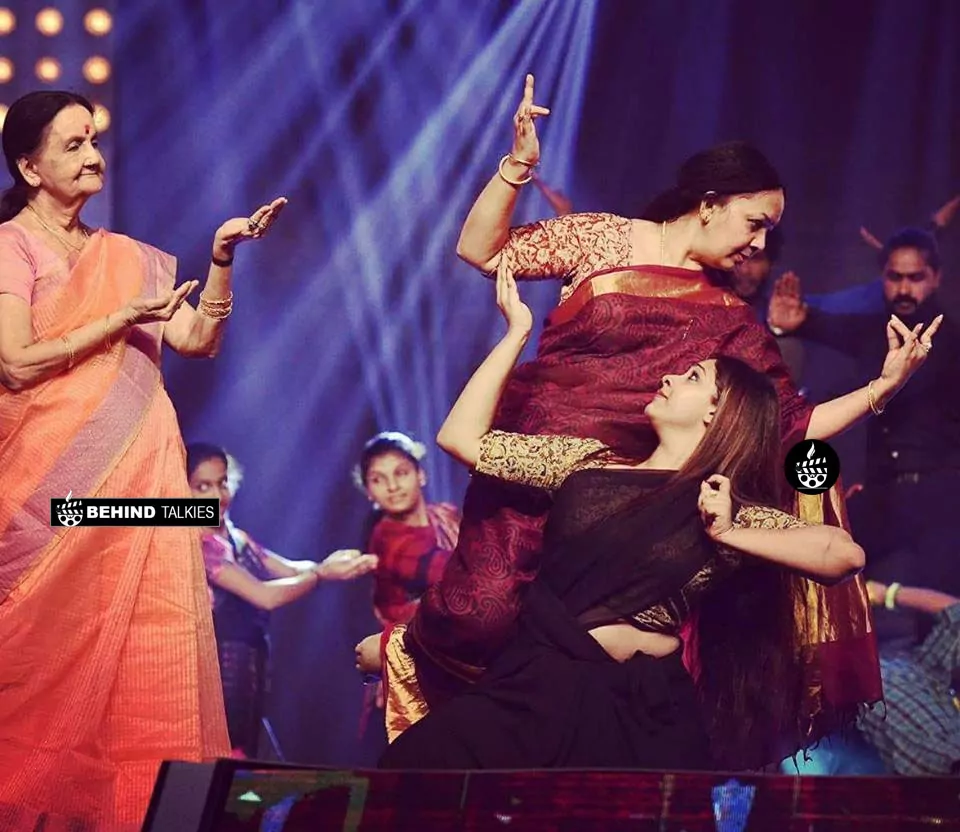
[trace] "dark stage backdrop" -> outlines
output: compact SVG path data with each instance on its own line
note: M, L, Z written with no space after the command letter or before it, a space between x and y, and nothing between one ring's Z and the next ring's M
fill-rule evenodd
M182 279L205 273L211 237L218 223L284 193L292 202L268 239L238 251L235 311L222 354L210 363L167 357L167 379L187 439L221 441L244 462L247 478L235 505L234 519L267 545L288 556L319 558L335 548L359 546L368 506L349 476L363 440L378 429L400 428L430 442L456 392L502 330L489 285L455 259L456 234L469 205L510 145L510 120L526 70L538 76L538 98L554 110L543 126L543 177L571 194L577 208L632 213L670 181L677 164L691 152L721 140L746 137L766 150L789 183L783 266L797 270L811 291L832 291L876 276L874 256L856 235L861 223L881 236L925 216L960 188L960 5L949 0L787 3L752 0L455 3L448 0L280 1L145 0L120 5L113 171L116 228L178 255ZM353 668L352 644L375 629L368 581L329 587L275 615L271 716L288 758L315 763L370 763L374 744L356 742L361 690ZM467 477L434 450L428 464L430 497L459 500ZM853 381L815 354L808 373L815 394ZM956 301L959 226L946 237L947 295ZM526 290L540 317L551 307L556 288L545 283ZM548 215L543 198L529 188L521 199L521 219ZM844 445L856 469L856 433Z

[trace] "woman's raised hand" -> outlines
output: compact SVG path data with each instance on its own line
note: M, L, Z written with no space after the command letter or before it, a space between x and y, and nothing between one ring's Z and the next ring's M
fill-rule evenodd
M248 240L261 238L277 218L288 201L286 197L278 197L271 202L260 207L250 217L239 217L228 220L219 227L215 235L213 248L215 257L219 259L228 259L236 245Z
M549 115L550 109L534 104L534 78L533 74L526 74L524 93L513 120L514 126L514 137L511 153L515 160L529 166L538 164L540 156L540 146L534 122L537 117Z
M133 299L120 313L128 325L147 324L162 322L168 322L183 303L188 295L198 287L200 281L194 280L189 280L174 290L152 298L140 297Z
M887 324L888 351L878 381L896 390L903 386L924 361L933 347L933 339L943 320L942 313L924 330L922 323L917 325L911 330L897 317L893 314Z
M507 262L507 258L502 256L497 267L496 288L496 296L497 304L508 325L508 333L519 335L526 337L532 329L533 323L533 316L529 307L524 303L520 297L516 281Z

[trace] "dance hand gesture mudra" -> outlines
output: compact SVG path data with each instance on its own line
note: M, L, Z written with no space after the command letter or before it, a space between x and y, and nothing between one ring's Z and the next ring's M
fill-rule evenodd
M235 246L244 241L261 238L276 220L288 200L283 196L257 209L251 216L229 219L218 228L214 237L212 255L215 263L231 265ZM173 290L153 297L139 297L132 300L120 313L128 326L170 321L189 295L199 286L199 280L189 280Z
M172 291L159 294L155 297L137 297L130 301L120 313L126 324L131 326L140 324L163 323L169 322L173 316L192 292L199 286L199 281L194 279L187 281Z
M496 286L496 297L497 305L506 320L508 328L508 335L515 335L525 340L533 326L533 316L529 307L524 303L520 297L516 281L505 258L502 257L497 269Z
M513 119L514 131L513 143L510 152L501 158L498 170L499 178L505 183L515 189L534 180L533 169L539 162L540 154L540 146L534 122L536 118L549 114L549 109L535 104L533 100L534 90L534 78L529 73L526 77L523 96ZM470 217L465 225L466 230Z
M217 230L214 240L214 257L226 261L232 257L233 250L238 244L249 240L260 239L269 229L275 221L288 201L285 197L278 197L271 202L260 207L249 217L239 217L227 220Z
M717 540L724 534L733 528L733 505L731 493L731 484L728 478L719 474L715 474L701 483L698 507L706 532L712 540Z
M943 320L943 315L939 314L924 330L924 323L918 323L911 331L897 316L892 315L886 326L888 349L878 380L890 386L894 392L900 389L926 359L933 346L933 339Z
M533 74L527 74L525 80L524 93L513 120L514 128L514 138L510 155L513 161L531 168L539 162L540 154L540 147L535 125L535 119L542 116L549 115L550 109L534 104L534 78Z

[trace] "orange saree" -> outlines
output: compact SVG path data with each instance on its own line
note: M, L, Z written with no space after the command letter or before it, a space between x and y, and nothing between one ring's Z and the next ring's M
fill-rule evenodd
M140 828L160 761L167 759L197 760L229 753L210 609L196 528L50 527L50 499L72 492L75 497L188 496L183 448L175 413L163 386L159 365L162 329L155 325L135 327L125 340L80 362L74 369L17 394L0 388L0 829L32 832L39 821L45 832L73 829L132 832ZM31 308L35 340L51 340L116 310L137 295L151 296L173 287L173 258L126 237L97 231L72 267L38 273Z

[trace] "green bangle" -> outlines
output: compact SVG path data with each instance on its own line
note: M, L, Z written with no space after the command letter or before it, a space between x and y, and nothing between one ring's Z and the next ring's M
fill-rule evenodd
M897 582L893 582L887 587L884 598L884 607L888 610L894 610L896 607L896 597L898 593L902 588L901 584Z

